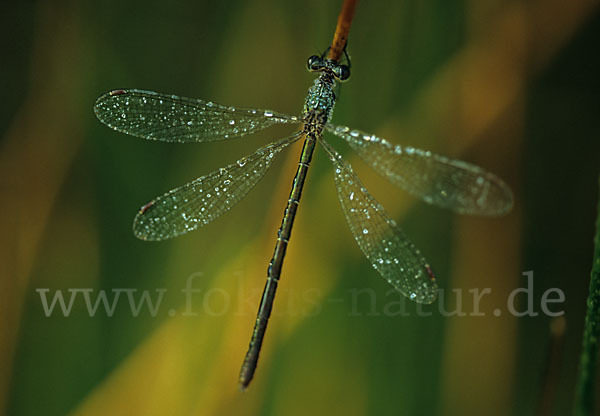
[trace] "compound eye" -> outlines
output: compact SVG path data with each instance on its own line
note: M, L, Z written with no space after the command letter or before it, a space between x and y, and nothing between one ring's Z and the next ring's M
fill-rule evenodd
M308 71L312 72L320 70L323 66L323 62L321 58L321 57L314 55L310 57L309 57L307 61L307 67Z
M337 79L342 82L348 80L350 76L350 68L346 65L338 65L334 70L334 74Z

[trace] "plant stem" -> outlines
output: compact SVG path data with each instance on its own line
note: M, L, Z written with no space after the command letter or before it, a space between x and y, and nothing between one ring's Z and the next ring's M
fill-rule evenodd
M339 61L345 48L349 32L354 15L356 4L359 0L344 0L338 19L334 36L328 56L328 59Z

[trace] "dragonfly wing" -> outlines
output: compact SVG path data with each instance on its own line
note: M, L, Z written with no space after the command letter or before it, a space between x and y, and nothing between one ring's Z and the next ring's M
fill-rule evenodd
M437 287L433 273L423 256L391 218L387 215L382 207L368 192L354 173L350 165L326 142L322 139L322 143L335 167L335 181L339 199L345 216L352 233L359 246L374 268L394 287L407 297L419 303L430 303L434 301L437 293Z
M287 123L298 124L299 118L278 113L269 110L249 109L223 106L212 102L132 89L130 90L114 90L99 97L94 106L95 114L100 121L115 130L138 137L169 142L200 142L224 140L243 136L263 129L276 124Z
M327 124L325 129L345 140L373 169L393 183L431 204L447 208L462 214L497 216L505 214L512 208L513 198L510 188L497 176L477 166L461 161L448 158L426 151L398 145L393 145L384 139L342 126Z
M145 240L162 240L174 237L196 229L210 222L226 212L244 197L264 175L270 166L275 155L288 145L300 138L303 134L299 132L293 135L261 148L251 155L247 156L228 166L210 173L182 186L172 190L143 206L138 213L134 220L133 230L136 237Z

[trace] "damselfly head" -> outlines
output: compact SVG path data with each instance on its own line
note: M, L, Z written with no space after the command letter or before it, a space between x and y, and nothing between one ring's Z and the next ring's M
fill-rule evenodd
M320 72L326 70L330 71L337 80L342 82L348 80L350 76L350 67L347 65L340 64L336 61L331 59L325 59L322 57L315 55L312 56L307 59L307 67L308 71L313 72Z

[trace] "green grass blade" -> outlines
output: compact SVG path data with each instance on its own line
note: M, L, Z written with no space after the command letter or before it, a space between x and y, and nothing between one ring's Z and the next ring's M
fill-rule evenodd
M594 414L595 399L594 394L596 387L595 383L596 377L598 350L598 338L600 335L600 200L599 202L595 236L594 253L588 299L587 300L587 311L583 339L583 347L580 359L580 372L577 386L575 404L575 415L580 416L586 416Z

